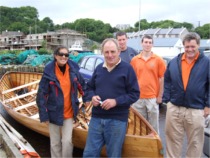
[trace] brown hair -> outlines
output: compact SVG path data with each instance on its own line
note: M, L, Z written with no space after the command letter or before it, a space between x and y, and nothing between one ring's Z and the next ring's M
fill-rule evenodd
M149 35L144 35L141 40L142 44L145 38L146 39L152 39L152 44L153 42L153 38Z
M190 42L192 40L196 40L196 42L199 46L200 44L200 37L197 33L193 32L189 32L189 33L185 35L182 41L183 44L183 46L186 41Z
M118 36L122 36L125 35L127 39L127 35L126 32L125 32L120 31L116 33L116 40Z

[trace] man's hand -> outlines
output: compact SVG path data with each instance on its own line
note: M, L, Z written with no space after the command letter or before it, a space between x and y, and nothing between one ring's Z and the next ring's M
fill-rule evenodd
M210 115L210 108L209 107L205 107L204 110L204 117L208 117L206 116Z
M161 104L162 102L162 97L157 97L156 100L157 104Z
M97 106L100 105L101 98L97 95L98 96L93 96L92 98L92 102L93 106Z
M102 109L107 110L108 110L116 106L116 100L114 99L105 99L107 100L103 101L101 105Z

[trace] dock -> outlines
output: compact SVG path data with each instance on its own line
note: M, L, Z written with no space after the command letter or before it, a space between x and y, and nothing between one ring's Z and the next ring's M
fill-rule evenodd
M14 144L12 141L7 135L1 127L0 128L0 157L3 158L13 157L14 158L22 158L23 156L18 149Z

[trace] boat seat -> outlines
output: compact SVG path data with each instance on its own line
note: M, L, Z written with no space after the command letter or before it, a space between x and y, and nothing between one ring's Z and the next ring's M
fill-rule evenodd
M15 108L14 107L14 111L16 111L24 109L29 107L32 106L36 105L36 102L34 100L33 102L23 105L19 106Z
M36 80L36 81L31 82L17 87L3 91L2 94L5 94L13 91L27 87L32 85L37 84L41 81L40 80Z
M3 103L7 103L15 100L23 98L27 96L34 95L32 94L37 94L37 90L33 90L29 92L28 93L17 96L3 101Z

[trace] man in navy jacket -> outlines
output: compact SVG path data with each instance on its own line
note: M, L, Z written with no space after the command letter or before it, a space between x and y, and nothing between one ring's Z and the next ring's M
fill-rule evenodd
M209 115L210 105L210 91L209 87L210 75L210 63L208 58L204 54L199 52L198 48L200 43L200 38L198 34L194 33L188 33L183 39L183 43L185 52L178 55L178 56L171 60L167 67L167 69L164 78L164 92L163 101L167 103L166 124L165 128L166 136L166 157L181 157L181 153L183 139L186 132L188 143L186 157L201 157L202 153L204 138L204 123L205 117Z

